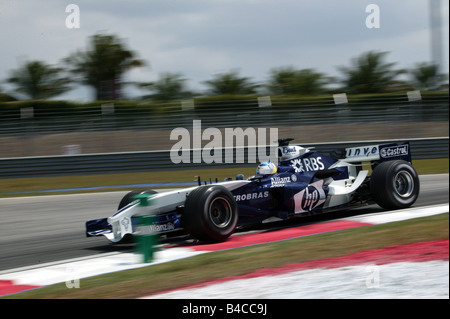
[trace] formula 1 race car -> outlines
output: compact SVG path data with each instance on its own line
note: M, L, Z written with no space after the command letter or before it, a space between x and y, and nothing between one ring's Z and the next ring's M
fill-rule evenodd
M245 179L239 174L236 179L202 185L200 180L198 186L159 193L152 191L132 191L123 197L116 212L111 217L86 221L86 236L103 235L112 242L117 243L136 232L138 216L154 216L147 230L155 233L168 234L181 231L199 240L211 242L224 241L234 232L237 226L277 221L375 203L386 209L396 209L409 207L416 201L420 188L418 175L411 164L410 143L358 146L335 152L330 156L296 145L289 145L290 139L280 139L278 143L278 165L268 162L259 165L255 176ZM136 196L149 196L151 205L144 205ZM369 167L372 172L369 176Z

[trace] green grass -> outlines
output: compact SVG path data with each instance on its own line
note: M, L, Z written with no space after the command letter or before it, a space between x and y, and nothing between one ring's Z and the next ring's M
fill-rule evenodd
M412 164L420 175L431 174L436 174L449 173L449 158L442 158L440 159L427 159L413 160Z
M203 180L209 180L209 178L222 180L226 177L234 177L238 173L242 173L247 177L255 174L256 167L244 167L240 168L199 169L193 170L183 170L152 172L109 174L70 176L44 177L5 179L0 179L0 197L5 197L31 195L42 195L51 193L40 193L36 191L45 190L105 186L105 189L100 189L75 192L94 192L115 190L128 189L129 188L111 188L111 186L151 183L187 182L196 181L196 176L200 175ZM439 159L413 160L413 164L419 174L428 174L449 173L449 158ZM11 195L15 192L26 192L26 194L21 194ZM66 192L52 192L51 194L68 193Z
M64 283L33 290L5 297L6 298L43 298L47 299L60 298L135 298L175 288L227 277L247 274L262 268L276 268L287 264L298 263L324 258L341 256L365 250L382 248L388 246L443 239L448 239L449 233L448 213L424 218L420 218L397 222L326 233L278 242L204 254L182 260L88 278L80 280L80 288L68 289Z
M227 177L234 177L238 173L242 173L248 176L254 175L256 168L250 167L242 168L206 169L145 172L133 173L105 174L70 176L40 177L28 178L0 179L0 197L11 196L9 193L18 192L30 192L44 190L75 188L105 186L105 189L100 189L84 191L76 191L79 192L95 192L113 190L128 189L126 188L111 188L112 186L121 185L156 183L185 182L196 182L199 175L204 180L218 178L220 181ZM54 192L51 194L64 193L68 192ZM43 193L29 193L33 195L41 194ZM18 195L23 197L23 194Z

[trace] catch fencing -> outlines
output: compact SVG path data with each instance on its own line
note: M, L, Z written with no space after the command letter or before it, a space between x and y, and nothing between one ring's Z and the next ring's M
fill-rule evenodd
M42 102L34 107L32 102L21 108L15 107L15 102L6 106L0 105L0 158L7 158L85 154L146 152L170 149L177 141L171 138L171 132L176 128L185 128L192 132L194 120L201 120L202 133L206 128L216 128L222 131L226 128L278 128L278 138L292 137L299 144L336 143L347 141L413 139L448 136L448 115L449 107L448 92L433 93L413 91L414 92L365 96L348 96L341 94L312 98L293 97L245 96L225 99L207 98L159 103L122 102L62 107L41 107ZM202 146L208 142L207 138L202 138Z

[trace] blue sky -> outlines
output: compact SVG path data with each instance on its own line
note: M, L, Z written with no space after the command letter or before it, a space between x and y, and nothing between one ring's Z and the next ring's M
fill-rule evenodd
M168 72L181 73L187 80L188 88L201 91L204 87L202 82L210 79L216 74L235 70L256 82L267 81L270 69L286 66L292 66L299 69L312 68L320 72L335 76L339 75L337 67L351 64L350 60L363 52L371 50L390 52L387 61L397 63L397 68L412 68L417 63L431 61L430 42L429 0L368 0L213 0L117 0L99 1L73 0L69 2L58 0L33 1L29 0L0 0L0 86L6 92L11 88L2 81L9 75L10 71L26 60L41 60L51 64L57 64L71 53L86 48L89 36L100 32L113 33L124 39L125 44L149 64L145 67L126 73L126 81L156 81L161 73ZM66 25L66 6L72 2L80 8L80 29L69 29ZM444 47L444 69L448 71L448 1L442 1L442 12ZM376 4L380 10L380 28L366 28L366 7L370 4ZM59 97L72 100L87 101L93 97L88 88L79 88Z

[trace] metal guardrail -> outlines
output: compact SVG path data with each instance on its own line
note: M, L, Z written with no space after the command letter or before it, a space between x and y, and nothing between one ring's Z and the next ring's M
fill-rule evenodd
M170 158L170 150L139 152L100 154L74 155L47 156L15 158L6 158L0 159L0 178L36 177L93 174L139 172L154 171L209 168L222 167L255 166L255 163L239 164L223 164L215 163L206 165L205 163L191 163L173 164ZM410 142L413 159L449 158L449 137L434 138L411 139L401 140L378 140L329 143L301 144L305 147L314 147L318 152L328 153L334 150L348 147L406 141ZM244 158L247 159L247 153L245 148Z

